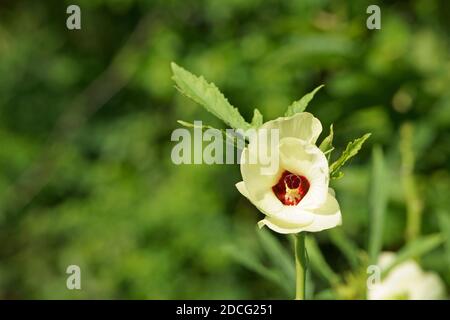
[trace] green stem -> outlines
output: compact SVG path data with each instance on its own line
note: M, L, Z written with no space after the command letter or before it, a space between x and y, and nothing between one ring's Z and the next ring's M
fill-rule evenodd
M305 243L305 232L301 232L295 235L295 252L296 274L296 295L295 300L305 300L305 285L307 265L307 253Z
M404 123L401 127L400 135L401 134L400 146L401 156L401 172L407 212L406 229L406 241L409 242L415 240L420 234L422 221L423 205L423 201L422 201L414 173L415 159L416 155L415 155L413 146L414 138L414 126L410 123Z

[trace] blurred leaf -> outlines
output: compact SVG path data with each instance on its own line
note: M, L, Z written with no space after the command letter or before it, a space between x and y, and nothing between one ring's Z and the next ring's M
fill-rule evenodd
M294 115L294 114L304 112L309 103L313 98L317 91L321 89L324 85L319 86L309 93L305 95L300 99L292 103L288 108L285 114L288 117Z
M392 269L403 262L413 258L417 258L429 252L444 242L445 238L442 234L435 234L433 235L425 236L418 238L404 246L397 254L394 261L391 262L382 272L382 277L386 276Z
M316 294L315 297L316 300L334 300L336 299L336 295L332 289L326 289Z
M312 300L314 297L315 285L312 276L311 272L311 268L308 268L306 271L305 284L305 300Z
M287 282L291 283L295 283L295 262L293 256L293 254L287 251L273 234L265 229L259 229L258 227L257 233L261 244L264 250L267 254L271 261L273 265L277 267L284 275Z
M343 174L339 171L342 166L351 158L356 155L361 148L364 142L369 138L371 134L367 133L361 137L356 139L352 142L348 143L347 147L346 148L342 154L330 167L330 177L336 179L342 177Z
M267 280L275 284L285 291L286 294L291 295L294 291L294 290L291 284L294 282L287 282L285 278L282 273L276 270L272 270L264 266L259 260L252 252L241 249L243 248L234 247L230 247L227 251L230 256L238 263L250 270L258 274Z
M415 155L413 143L415 142L415 133L414 135L415 127L410 123L403 123L400 129L400 144L401 166L401 175L405 200L407 214L405 236L406 241L410 241L416 239L419 235L421 230L423 205L420 191L414 175Z
M334 272L328 264L325 259L315 239L311 236L306 236L306 246L308 254L310 265L311 263L311 270L315 272L331 284L336 284L341 281L339 275Z
M383 230L384 218L386 210L388 189L390 185L386 183L386 178L384 166L384 158L382 149L378 145L372 149L372 169L370 182L369 207L370 216L369 219L369 241L368 245L369 261L370 264L376 264L378 261L378 256L382 248L383 242Z
M334 228L328 232L331 240L336 246L344 255L347 259L352 269L357 269L360 263L359 258L359 249L352 240L348 238L341 228Z
M198 77L172 62L171 65L173 73L172 79L175 81L178 90L183 94L206 108L210 112L234 129L249 129L251 125L246 122L239 112L238 109L233 107L219 90L213 83L208 83L202 76Z
M302 36L293 41L289 41L283 46L278 45L274 51L262 62L266 65L276 66L291 63L295 63L305 68L311 63L316 63L316 65L328 65L339 59L339 57L349 57L357 52L357 49L352 42L346 35L342 35L326 33L316 33L308 35L302 33Z
M444 243L445 249L446 255L445 255L447 259L447 263L450 267L450 215L447 213L449 212L441 211L438 214L439 224L441 231L445 238L445 245Z

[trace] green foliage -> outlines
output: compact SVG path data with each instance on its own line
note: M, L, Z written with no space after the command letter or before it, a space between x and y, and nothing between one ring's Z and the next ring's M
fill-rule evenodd
M238 263L259 275L264 279L272 282L283 290L287 296L291 295L293 291L293 279L287 279L280 271L275 268L269 268L264 266L261 262L254 254L253 252L236 247L231 247L228 251L229 255Z
M198 77L189 72L172 62L171 66L173 73L172 79L175 81L178 90L185 95L201 105L207 110L223 121L231 127L235 129L248 129L250 126L239 113L238 109L233 107L219 90L213 83L208 83L202 76Z
M369 243L368 247L369 259L369 264L376 264L378 261L378 257L383 245L383 232L387 201L387 196L389 192L389 185L386 185L387 176L385 173L385 168L383 152L381 148L378 146L372 150L372 170L370 180L370 187L369 210L370 214L369 225Z
M341 228L335 228L329 231L330 240L340 251L347 260L352 269L355 270L360 266L360 252L355 242L348 238Z
M272 282L284 292L286 297L291 297L295 289L295 269L293 256L279 241L270 231L264 229L256 231L258 238L258 246L263 250L263 255L258 255L259 250L253 250L253 251L243 248L242 244L237 243L229 247L227 251L230 256L238 263L243 266L263 277L263 278ZM264 262L264 257L268 259L268 267Z
M324 138L319 147L322 152L324 152L325 156L326 154L328 158L329 159L331 155L331 153L334 149L333 144L332 146L334 134L333 129L333 125L330 125L330 131L328 136Z
M221 122L174 91L170 64L172 60L215 82L246 119L251 119L256 105L266 120L282 116L292 99L323 83L328 87L315 97L314 112L325 128L334 123L333 145L340 146L368 131L372 133L371 143L383 147L386 182L389 188L381 250L396 251L410 242L405 237L407 211L416 213L416 203L405 199L418 195L424 207L418 236L441 233L448 241L420 258L420 264L428 271L438 272L450 292L448 227L450 180L448 165L450 115L448 31L450 26L446 1L438 0L403 2L397 6L382 0L382 32L369 31L364 23L367 2L323 1L146 1L78 0L82 11L82 30L68 32L64 23L66 1L47 1L0 1L0 299L76 299L80 298L113 299L149 298L216 299L290 299L294 290L265 280L237 264L223 249L238 242L237 252L246 258L255 253L261 265L278 273L271 278L286 279L279 266L266 254L253 227L261 217L255 208L236 192L234 185L241 179L238 166L176 166L170 161L171 133L178 119L197 120L221 129ZM344 218L341 227L314 235L330 268L346 282L346 273L364 270L357 279L366 277L363 258L369 232L368 188L372 167L369 147L360 149L357 160L345 169L345 179L331 181ZM67 291L65 269L71 263L82 267L82 291ZM341 298L319 273L310 274L316 297ZM414 176L415 192L405 193L405 176ZM406 121L414 128L411 137L400 129ZM414 150L414 165L410 167L408 150ZM282 241L281 245L291 257L293 249ZM238 115L238 124L246 126ZM407 144L399 145L402 136Z
M438 214L440 229L441 227L441 233L445 235L450 235L450 215L442 211ZM445 239L445 256L448 264L450 265L450 236L446 236Z
M346 148L341 155L336 161L331 164L330 169L330 178L337 179L343 176L343 174L340 170L343 165L351 158L355 156L361 148L364 142L369 138L371 134L367 133L361 137L356 139L348 144Z
M442 234L432 234L434 235L424 236L419 238L409 243L403 248L399 251L395 258L382 272L382 276L386 276L394 267L409 259L418 258L434 249L440 245L444 242L445 238Z
M309 103L314 97L314 95L325 85L321 85L319 86L309 93L305 95L300 99L294 102L290 105L285 113L285 116L289 117L290 116L295 115L293 114L304 112L307 107Z
M197 128L202 130L203 131L210 129L212 129L217 130L221 132L222 138L226 143L234 147L236 147L237 146L236 141L236 137L228 133L226 130L220 129L215 128L209 125L198 125L184 121L180 120L177 120L178 123L185 127L190 128Z
M339 275L334 272L328 264L325 259L316 241L311 235L306 238L306 245L312 272L316 272L326 280L332 285L334 285L341 281Z
M274 235L269 231L265 229L256 230L262 247L276 268L283 272L285 280L292 284L295 277L295 271L293 255L288 251L284 248Z

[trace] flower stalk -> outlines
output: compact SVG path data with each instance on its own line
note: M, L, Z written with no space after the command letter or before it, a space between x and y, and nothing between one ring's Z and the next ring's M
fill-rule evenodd
M296 293L295 300L305 300L305 294L306 288L305 281L306 283L307 259L307 253L305 243L305 232L301 232L295 235L295 253L296 275Z

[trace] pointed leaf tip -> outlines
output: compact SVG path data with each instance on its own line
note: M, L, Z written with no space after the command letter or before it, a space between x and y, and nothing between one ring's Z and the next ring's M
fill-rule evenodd
M300 99L292 103L288 108L285 114L285 116L291 116L297 113L300 113L304 111L308 105L310 101L314 98L314 96L324 85L322 84L314 89L314 90L306 94Z
M362 137L358 138L353 141L348 143L346 148L341 155L336 161L331 164L330 169L330 178L337 179L343 176L343 174L340 169L346 162L357 154L366 140L371 136L371 133L365 133Z

